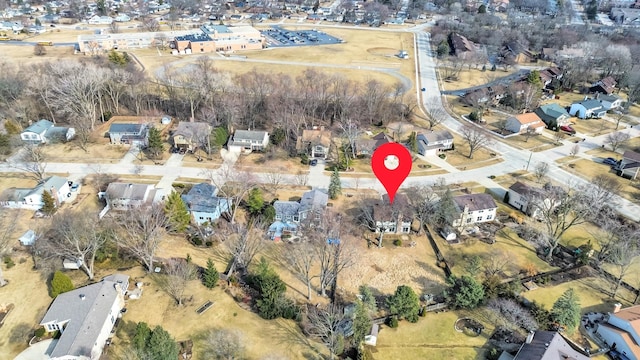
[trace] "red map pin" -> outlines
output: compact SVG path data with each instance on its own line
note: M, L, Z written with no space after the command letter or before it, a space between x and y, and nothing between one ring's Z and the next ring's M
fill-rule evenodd
M372 169L375 175L387 191L391 204L393 203L396 192L410 173L412 166L412 157L408 150L402 145L398 143L387 143L377 148L372 155L371 163Z

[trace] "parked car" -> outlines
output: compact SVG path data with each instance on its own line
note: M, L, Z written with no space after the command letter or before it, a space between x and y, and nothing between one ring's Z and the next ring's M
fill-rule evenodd
M603 164L605 164L613 166L618 164L618 161L613 158L609 157L603 160Z
M78 190L79 186L79 184L78 183L74 183L70 188L71 193L72 192L76 192Z
M572 135L574 135L576 132L571 126L567 125L562 125L564 126L560 126L560 130L561 130Z
M318 162L318 160L317 159L313 159L310 161L310 165L312 166L316 166Z

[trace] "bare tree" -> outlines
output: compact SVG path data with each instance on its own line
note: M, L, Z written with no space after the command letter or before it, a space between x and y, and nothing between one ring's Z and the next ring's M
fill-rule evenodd
M361 131L359 127L357 122L351 119L345 121L340 123L340 127L342 131L344 137L347 141L349 145L351 152L351 158L355 160L356 154L356 142L360 135L361 135Z
M609 262L615 250L624 239L631 238L630 233L634 230L626 224L621 223L616 217L612 210L603 213L601 217L597 221L598 226L595 231L591 235L595 240L599 247L595 261L596 266L599 267L602 263Z
M61 257L78 261L82 270L85 272L90 280L94 280L94 267L96 254L111 237L107 228L103 228L100 222L96 221L98 215L88 212L77 213L77 212L66 211L56 215L52 225L52 230L47 237L41 239L46 244L43 248L44 252L51 256Z
M160 27L158 21L150 16L146 16L142 18L142 25L145 30L149 32L158 32Z
M183 259L178 259L172 258L165 265L165 271L166 275L162 275L159 279L160 286L175 300L178 306L182 306L185 296L185 292L189 281L196 279L197 275L197 269L190 261Z
M321 296L327 296L326 290L330 287L334 287L341 272L354 264L355 258L354 249L348 241L340 236L341 232L345 230L346 224L341 224L341 215L337 215L326 210L322 225L315 227L313 233L310 233L310 243L313 247L319 262L320 271L319 275L320 283L320 292Z
M538 239L547 250L547 260L551 260L561 238L570 228L588 221L592 212L592 203L582 188L574 189L557 186L547 185L537 192L531 195L532 201L528 202L538 210L538 217L544 226L544 230L539 239Z
M318 275L312 272L317 264L318 260L317 254L314 250L313 246L307 242L300 244L296 244L285 247L281 247L282 251L280 255L287 264L297 278L305 284L307 288L307 299L311 302L311 293L312 287L311 283L313 279L318 277Z
M525 138L525 142L528 142L529 139L537 134L535 130L535 128L529 127L528 126L524 134L523 135Z
M16 169L26 173L29 177L34 179L39 182L43 180L46 176L47 158L44 148L36 144L29 144L23 146L13 160L10 160L10 166Z
M538 163L537 163L534 169L534 175L537 180L539 183L543 181L547 176L550 170L550 165L546 162L540 162Z
M445 110L441 107L433 107L430 109L426 109L427 120L429 124L429 129L432 129L443 122L447 117L448 115Z
M329 348L330 354L330 359L334 359L342 350L343 342L341 328L345 319L344 311L342 307L332 304L322 307L308 307L308 311L307 318L309 322L309 332Z
M584 189L584 193L590 200L592 204L593 213L597 215L601 213L603 209L607 206L610 208L615 208L617 204L617 195L622 191L622 185L617 178L608 174L600 174L595 176Z
M233 230L232 234L221 235L228 239L225 243L231 256L231 264L227 273L227 277L239 269L245 273L255 257L262 249L264 244L260 236L260 232L263 231L259 223L251 223L248 227L243 225L232 225Z
M614 133L610 133L606 136L605 141L611 148L613 152L614 152L624 143L630 139L630 135L628 133L620 132L612 132Z
M472 160L474 152L480 148L491 144L492 140L491 136L483 129L477 126L470 124L465 124L461 129L461 134L463 138L467 143L469 147L469 153L468 157Z
M235 224L235 219L238 207L250 190L256 186L257 180L253 174L245 171L242 171L230 165L225 163L217 171L207 170L203 172L219 190L221 194L229 200L231 204L231 224Z
M119 246L127 251L137 258L144 265L148 272L152 272L154 268L154 262L155 254L161 244L167 228L169 224L165 214L163 206L156 204L146 207L135 207L116 215L115 220L117 226L116 233L116 241Z
M0 258L3 258L11 252L15 234L14 232L18 221L19 210L8 210L0 207ZM2 266L0 266L0 288L8 284L3 275Z
M513 259L505 252L497 249L489 252L485 258L484 256L483 266L485 274L488 277L498 275L503 272L513 263Z
M307 185L309 178L309 176L308 171L303 171L301 170L295 175L294 180L296 185L305 186Z
M426 223L430 223L437 209L438 201L438 197L431 187L424 185L418 185L408 189L406 193L411 195L407 197L410 205L415 216L419 223L418 235L420 235Z
M284 171L285 173L286 169L280 168L275 168L269 167L271 168L267 168L264 174L264 177L272 193L276 194L278 190L282 188L285 178Z
M554 133L554 140L556 144L560 144L563 139L565 138L565 134L561 131L558 131Z
M240 330L220 329L212 329L206 333L204 344L203 356L207 359L224 360L237 360L244 359L246 349L244 344L246 343L244 335Z
M616 280L613 285L611 297L615 298L622 282L625 276L631 268L635 260L640 254L640 249L637 242L640 240L640 233L636 230L627 232L627 236L619 238L619 241L615 243L615 246L611 249L608 261L616 268Z
M118 22L114 21L113 20L109 26L109 29L112 34L115 34L120 33L120 28Z

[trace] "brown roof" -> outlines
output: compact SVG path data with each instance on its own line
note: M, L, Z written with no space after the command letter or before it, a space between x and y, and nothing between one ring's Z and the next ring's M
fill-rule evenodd
M636 358L640 358L640 347L633 339L629 334L629 333L623 330L609 324L601 323L597 326L602 326L618 334L624 341L628 346L631 351L632 351Z
M476 45L465 37L457 33L453 33L451 36L451 42L453 46L454 53L458 54L464 52L476 51Z
M173 133L173 136L181 135L187 139L192 140L198 137L198 135L205 136L210 132L210 125L206 123L202 122L188 122L180 121L176 129Z
M531 113L527 113L516 115L515 117L522 125L526 125L528 124L533 125L539 122L542 122L541 118L536 114L532 112Z
M381 199L376 201L373 206L373 218L377 221L397 221L397 216L402 215L401 221L408 221L412 219L409 216L411 211L409 205L409 200L407 196L401 193L397 193L394 198L394 201L392 205L389 204L389 198L387 194L383 195Z
M628 159L629 159L636 162L640 162L640 153L634 151L628 150L626 150L623 154L623 158Z
M493 209L498 208L492 196L488 194L470 194L466 195L462 195L454 197L453 200L460 212L467 206L470 212L480 210Z
M318 144L325 147L329 147L331 143L331 132L327 130L315 129L304 129L300 140L305 143L310 143L314 145Z

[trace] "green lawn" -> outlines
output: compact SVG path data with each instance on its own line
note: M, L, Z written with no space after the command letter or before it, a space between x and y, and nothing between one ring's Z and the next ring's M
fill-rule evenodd
M485 329L479 337L470 337L454 330L454 323L458 318L468 316L465 312L450 311L442 313L430 313L413 325L405 321L401 321L398 328L392 329L383 325L378 337L377 346L373 349L374 359L408 359L454 359L458 360L483 358L484 346L494 329L492 324L484 323Z

